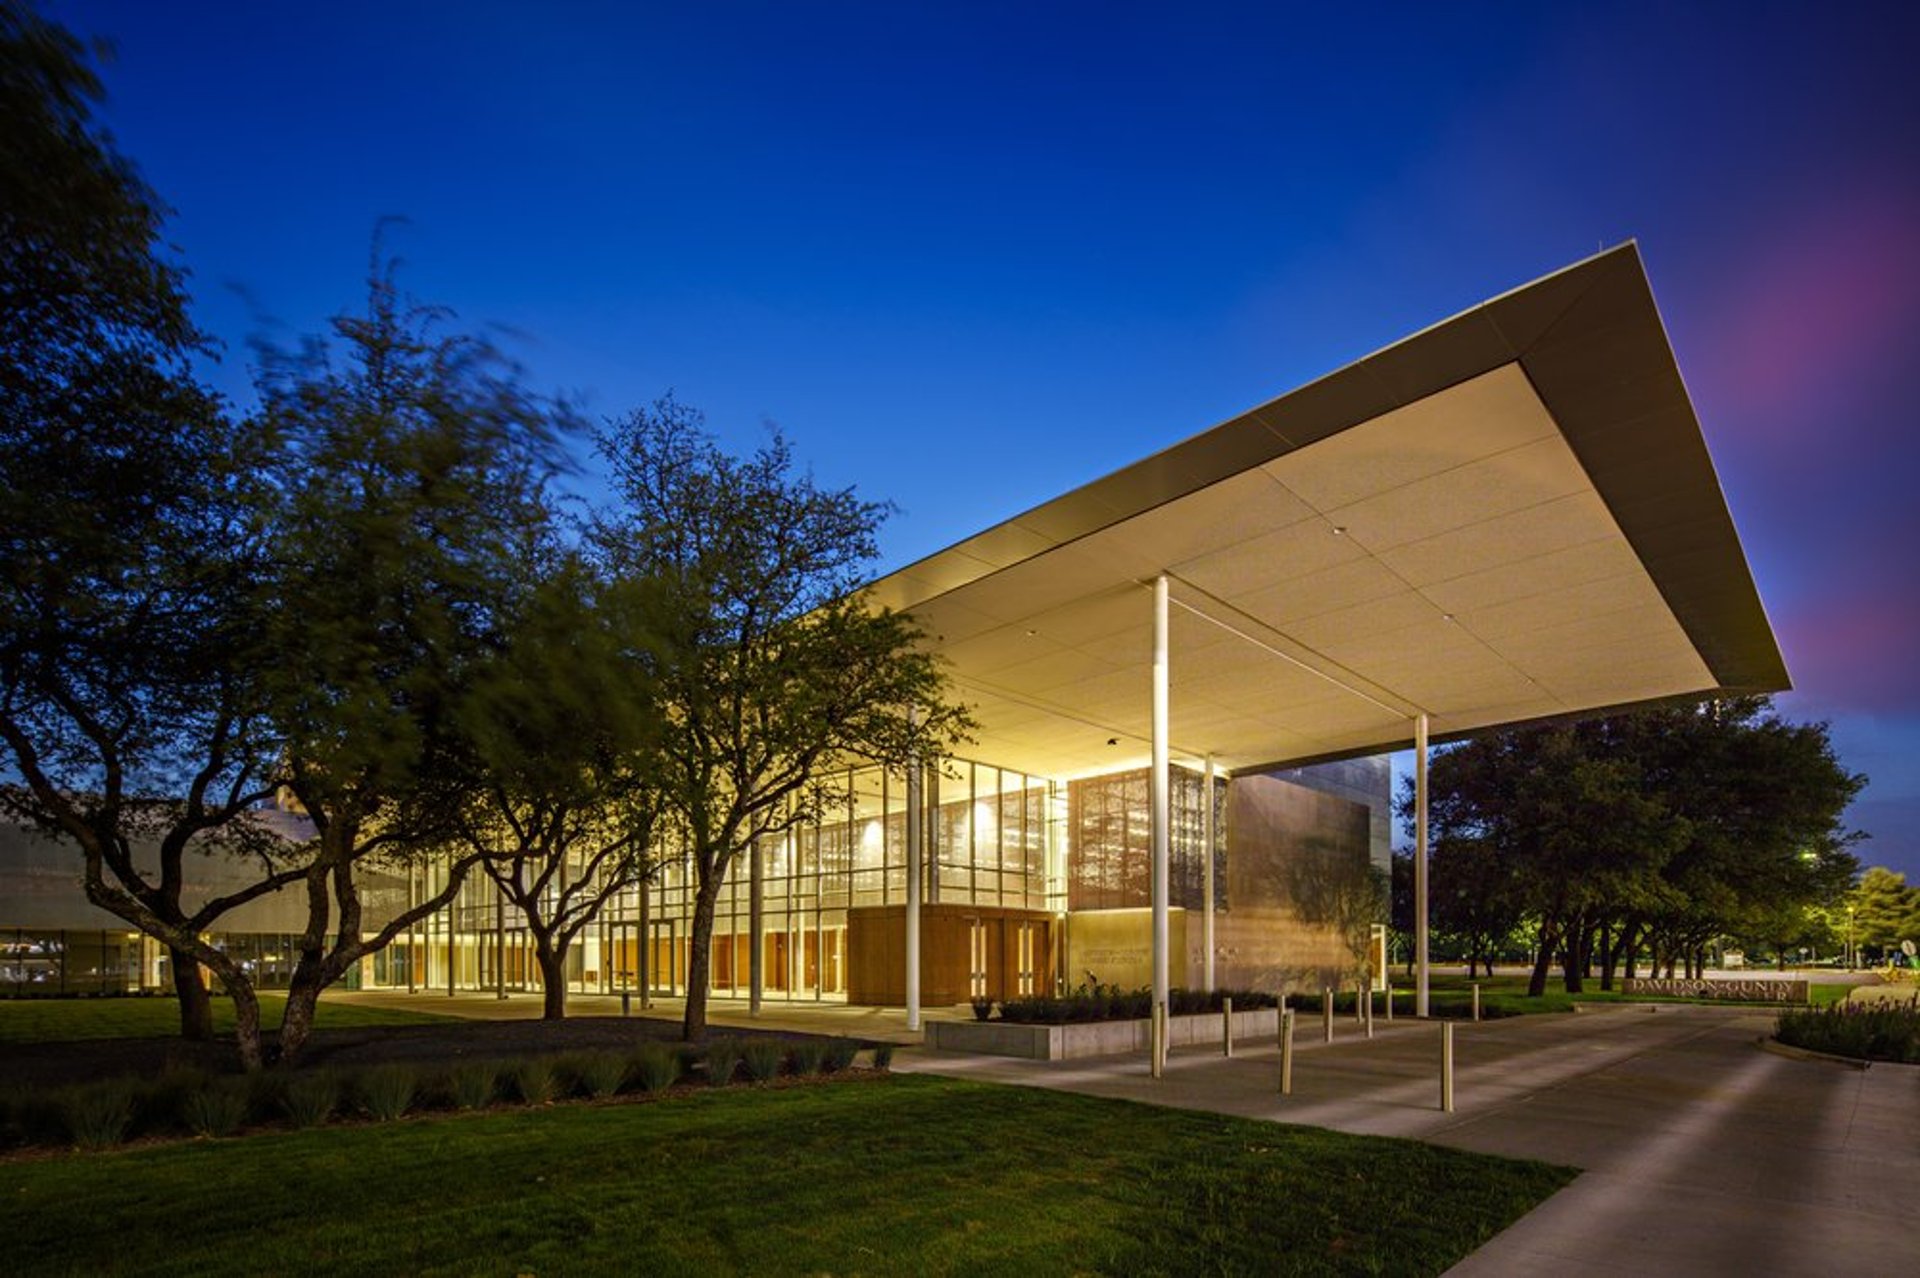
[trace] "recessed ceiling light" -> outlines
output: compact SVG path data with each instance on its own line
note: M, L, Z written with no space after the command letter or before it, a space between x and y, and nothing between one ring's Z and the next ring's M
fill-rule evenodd
M1109 746L1116 746L1120 743L1116 736L1111 738L1108 738L1106 744Z
M1335 525L1331 530L1333 535L1338 536L1342 536L1346 534L1347 530L1345 526L1341 526Z
M1445 621L1450 622L1456 621L1453 613L1443 613L1441 618Z
M1038 633L1036 629L1025 629L1025 635L1029 637L1035 637Z

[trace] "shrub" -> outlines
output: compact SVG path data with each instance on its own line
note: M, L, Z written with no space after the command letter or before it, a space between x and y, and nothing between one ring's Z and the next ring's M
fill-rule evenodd
M823 1065L826 1072L833 1073L844 1071L852 1066L860 1047L858 1040L841 1037L837 1037L827 1041L824 1052Z
M448 1078L448 1088L454 1105L463 1110L479 1110L491 1105L495 1099L498 1085L499 1067L495 1062L464 1062L451 1069Z
M1905 1001L1841 1002L1822 1008L1790 1009L1779 1013L1775 1036L1780 1042L1814 1051L1869 1060L1920 1063L1920 995Z
M798 1075L810 1076L820 1073L827 1054L827 1044L825 1040L813 1038L794 1041L791 1045L789 1052L793 1072Z
M245 1084L248 1118L255 1122L269 1122L277 1120L285 1114L288 1076L280 1071L262 1070L249 1075Z
M990 997L978 996L970 998L970 1004L976 1020L985 1021L991 1017L994 1002Z
M96 1150L117 1145L125 1138L134 1116L134 1086L130 1080L114 1078L69 1088L62 1096L60 1106L68 1139L81 1149Z
M724 1086L731 1082L742 1057L741 1045L737 1040L726 1038L712 1040L706 1051L706 1067L709 1083L716 1086Z
M643 1045L633 1056L631 1073L641 1090L649 1094L657 1094L672 1086L680 1077L683 1063L678 1052L669 1045L656 1043ZM709 1054L710 1068L713 1057Z
M202 1069L169 1066L154 1081L135 1087L133 1129L144 1133L157 1133L175 1129L180 1125L186 1098L207 1088L212 1076Z
M786 1045L776 1039L758 1038L746 1042L741 1049L741 1060L749 1079L756 1083L769 1081L778 1075L786 1056Z
M388 1122L402 1117L413 1103L417 1086L416 1072L411 1067L397 1064L384 1064L367 1069L357 1080L357 1090L360 1104L375 1121Z
M210 1079L199 1089L186 1093L181 1102L180 1119L188 1131L197 1136L208 1138L219 1138L233 1135L245 1122L249 1108L249 1097L245 1085L235 1080Z
M601 1099L614 1095L625 1084L629 1071L626 1059L616 1052L602 1051L584 1054L574 1060L574 1071L579 1090L590 1098Z
M328 1071L315 1071L296 1076L287 1082L282 1102L287 1117L296 1128L308 1128L322 1125L333 1116L340 1102L340 1087L337 1078Z
M555 1074L551 1061L545 1058L529 1058L514 1063L511 1073L515 1093L521 1101L530 1106L546 1104L554 1098L556 1082Z
M876 1043L871 1050L871 1059L873 1068L883 1071L889 1070L897 1046L892 1043Z

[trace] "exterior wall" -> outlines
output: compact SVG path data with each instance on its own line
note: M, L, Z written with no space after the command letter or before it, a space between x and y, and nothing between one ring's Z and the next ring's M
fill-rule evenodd
M1076 911L1066 916L1065 927L1067 961L1065 983L1068 989L1097 984L1129 990L1148 987L1152 984L1151 909L1122 909L1116 910ZM1201 954L1197 948L1201 932L1198 911L1169 908L1169 979L1171 987L1196 989L1201 983Z
M921 993L923 1006L958 1005L977 995L999 1000L1020 994L1051 991L1054 920L1047 912L945 903L921 904ZM861 1005L900 1006L905 1005L905 905L853 909L848 913L848 1002ZM1021 968L1019 934L1023 925L1031 931L1031 967ZM975 957L983 958L983 981L973 980ZM985 953L975 955L976 925Z

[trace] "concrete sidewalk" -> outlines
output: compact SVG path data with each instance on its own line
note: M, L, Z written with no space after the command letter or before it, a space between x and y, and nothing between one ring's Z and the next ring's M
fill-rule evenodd
M1439 1028L1432 1023L1376 1022L1377 1038L1367 1042L1349 1018L1337 1025L1335 1044L1322 1044L1318 1019L1300 1022L1293 1096L1277 1095L1277 1050L1271 1039L1225 1060L1215 1048L1178 1052L1162 1081L1149 1078L1144 1057L1046 1063L909 1051L895 1067L1411 1139L1580 1167L1580 1178L1454 1269L1460 1275L1900 1275L1920 1272L1920 1066L1877 1066L1867 1071L1773 1055L1755 1045L1772 1024L1771 1013L1667 1005L1465 1024L1456 1033L1456 1113L1439 1111Z

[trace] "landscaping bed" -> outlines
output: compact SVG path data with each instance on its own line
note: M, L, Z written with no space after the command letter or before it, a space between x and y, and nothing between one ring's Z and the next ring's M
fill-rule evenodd
M1825 1007L1781 1012L1776 1024L1775 1039L1789 1046L1829 1055L1869 1061L1920 1063L1920 994L1901 1002L1888 999L1840 1003Z

